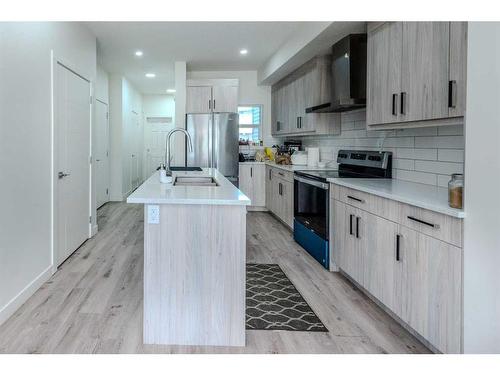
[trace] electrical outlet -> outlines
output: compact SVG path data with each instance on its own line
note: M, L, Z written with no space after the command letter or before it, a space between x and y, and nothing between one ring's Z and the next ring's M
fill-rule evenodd
M160 216L159 205L148 205L148 223L151 224L159 224L160 220Z

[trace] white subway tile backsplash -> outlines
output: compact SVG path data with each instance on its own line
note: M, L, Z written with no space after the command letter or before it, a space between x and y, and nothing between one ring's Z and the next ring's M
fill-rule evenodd
M437 160L438 149L430 149L408 148L397 148L395 152L395 157L403 159L408 159L429 160Z
M441 149L439 150L438 151L438 160L441 161L458 162L463 163L464 161L464 150L446 149Z
M418 171L440 174L450 175L454 173L463 173L463 164L461 163L444 162L436 161L425 161L415 160L415 170Z
M383 141L383 150L393 152L393 178L421 183L446 187L452 173L462 173L463 169L464 151L463 125L458 125L442 127L434 127L380 131L366 130L366 115L364 109L353 112L341 113L341 134L337 136L313 137L304 137L302 140L305 147L320 147L320 157L322 161L334 161L329 166L335 169L337 154L340 149L363 150L379 150Z
M464 149L464 136L436 136L434 137L415 137L415 147L420 148L437 148L460 149Z
M438 129L435 127L425 127L421 128L414 128L402 129L396 130L397 137L398 136L437 136L438 134Z
M451 177L452 176L446 175L437 175L437 185L443 187L448 187L448 182L450 181Z
M463 135L464 126L462 125L455 125L451 126L447 126L439 127L438 130L438 135L442 136L451 135Z
M415 169L415 160L407 159L400 159L394 158L393 161L393 167L394 169L413 170Z
M394 178L407 181L431 185L437 185L437 175L432 173L428 173L415 171L395 170L395 174Z

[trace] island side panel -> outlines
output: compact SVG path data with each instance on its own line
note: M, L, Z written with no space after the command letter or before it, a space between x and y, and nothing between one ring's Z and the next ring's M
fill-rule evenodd
M246 206L224 205L182 205L160 205L160 224L149 224L147 218L147 205L145 205L144 262L144 344L208 345L239 346L245 345L245 274L246 252Z

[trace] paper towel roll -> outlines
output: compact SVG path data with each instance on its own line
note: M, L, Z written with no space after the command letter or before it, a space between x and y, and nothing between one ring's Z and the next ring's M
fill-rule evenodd
M315 147L310 147L307 149L308 153L307 163L308 167L317 167L319 160L319 148Z

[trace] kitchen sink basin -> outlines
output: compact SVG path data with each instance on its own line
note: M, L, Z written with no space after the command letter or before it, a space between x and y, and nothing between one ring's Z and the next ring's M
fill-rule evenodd
M212 177L206 176L177 176L175 179L174 186L217 186L216 180Z
M173 166L169 168L171 169L169 170L174 171L202 171L202 168L200 167L175 167Z

